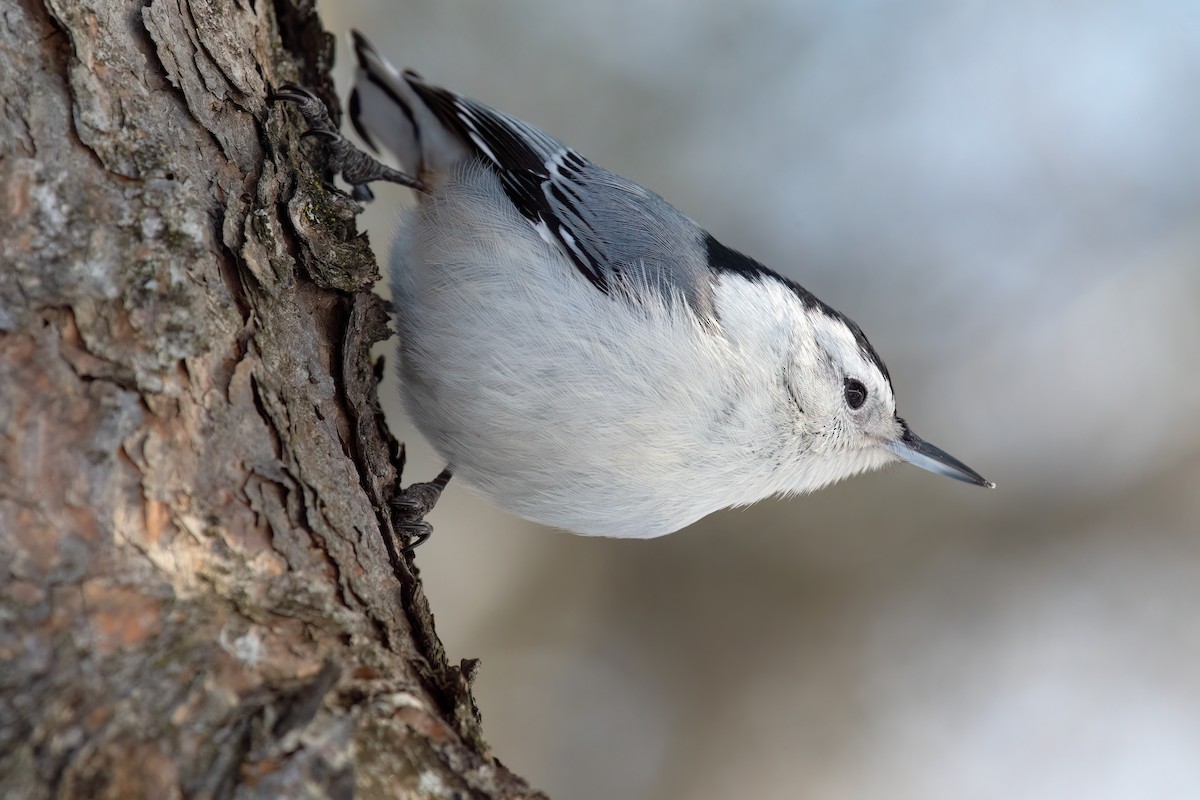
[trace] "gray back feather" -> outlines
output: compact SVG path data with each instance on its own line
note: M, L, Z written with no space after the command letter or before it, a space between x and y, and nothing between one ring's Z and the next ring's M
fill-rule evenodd
M656 194L596 165L532 125L467 98L427 84L406 73L405 79L442 125L452 132L497 174L508 197L544 240L557 247L576 269L599 290L636 300L651 292L667 302L683 299L703 321L713 319L713 274L708 262L704 230Z

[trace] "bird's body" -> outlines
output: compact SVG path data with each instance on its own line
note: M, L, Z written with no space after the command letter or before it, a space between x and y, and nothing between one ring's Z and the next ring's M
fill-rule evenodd
M410 414L456 475L504 507L533 520L579 532L622 537L649 537L671 532L720 508L752 502L775 493L813 489L845 474L826 461L805 458L811 448L790 447L779 423L796 407L780 380L790 334L801 326L783 284L756 286L736 272L716 277L709 300L716 315L704 320L688 310L685 298L634 286L601 292L586 281L513 209L497 215L504 196L495 176L480 162L469 159L430 183L431 192L409 218L393 249L392 285L400 345L402 391ZM776 359L744 358L743 351L760 353L774 349ZM885 463L880 459L844 465L854 471ZM767 308L759 295L764 288L777 296Z
M391 253L391 279L398 331L401 380L407 410L456 475L500 506L527 518L583 534L645 538L670 533L720 508L748 504L773 494L804 492L900 458L976 483L984 479L914 436L897 416L888 372L857 326L798 286L727 247L654 193L601 168L529 124L395 70L356 34L359 74L350 110L360 134L394 152L421 192L416 206L406 212Z

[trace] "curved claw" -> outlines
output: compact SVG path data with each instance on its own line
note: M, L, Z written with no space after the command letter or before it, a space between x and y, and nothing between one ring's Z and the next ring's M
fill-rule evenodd
M335 141L342 138L341 134L333 131L316 128L310 128L301 134L301 138L322 138L331 141Z
M342 136L331 118L329 108L315 93L306 88L288 82L266 96L271 104L282 101L295 103L299 112L307 123L308 129L301 134L301 138L314 137L327 142L327 160L331 171L342 176L353 188L353 198L363 203L374 198L366 184L379 180L389 181L421 191L427 191L427 187L420 179L390 167L356 148Z
M416 537L415 540L405 545L401 548L401 552L406 554L411 553L418 547L429 539L432 534L432 527L429 523L422 521L403 524L398 526L398 529L409 535Z
M310 89L291 83L284 83L279 88L279 90L268 94L268 102L284 101L297 102L303 102L307 100L321 101Z
M395 524L396 530L416 539L402 548L402 552L408 553L429 539L432 533L432 527L423 517L432 510L451 477L451 472L447 467L433 481L411 485L389 502L396 515L408 518Z
M395 499L389 503L395 511L402 514L411 515L418 513L422 509L416 502L405 499Z

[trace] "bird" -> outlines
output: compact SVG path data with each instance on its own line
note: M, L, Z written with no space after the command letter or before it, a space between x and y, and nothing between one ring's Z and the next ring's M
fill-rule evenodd
M799 495L898 460L978 486L995 486L965 464L920 438L898 414L889 370L858 324L798 284L724 244L657 194L596 164L530 123L396 68L355 30L356 81L348 103L352 125L370 149L391 151L402 169L387 166L343 137L316 95L289 83L271 97L296 102L312 134L329 141L332 166L363 200L371 198L368 184L381 179L414 188L418 202L403 212L391 249L390 278L398 340L398 368L406 412L449 466L409 504L430 506L452 475L501 508L532 521L582 535L646 539L672 533L722 508L744 506L774 495Z

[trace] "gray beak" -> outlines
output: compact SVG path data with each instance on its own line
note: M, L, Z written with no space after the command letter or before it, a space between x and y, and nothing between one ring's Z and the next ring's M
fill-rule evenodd
M911 431L903 420L898 419L903 429L903 434L898 440L884 443L884 446L901 459L920 468L961 481L993 489L996 485L989 481L960 461L942 450L926 442Z

